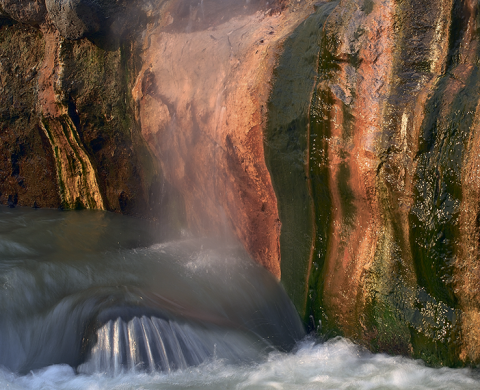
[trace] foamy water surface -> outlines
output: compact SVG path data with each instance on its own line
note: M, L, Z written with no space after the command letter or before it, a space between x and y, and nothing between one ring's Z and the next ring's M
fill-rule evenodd
M114 377L102 374L86 375L76 375L71 367L63 365L52 366L23 376L18 376L3 370L0 374L0 389L11 389L53 390L62 389L89 390L112 389L120 390L137 389L304 389L446 389L480 389L480 376L475 370L442 368L436 369L427 367L420 361L365 352L347 340L338 338L322 344L316 344L309 338L300 343L296 351L289 354L276 352L269 354L268 359L261 363L245 365L228 365L220 361L211 361L198 367L194 367L168 374L159 373L141 374L124 373Z

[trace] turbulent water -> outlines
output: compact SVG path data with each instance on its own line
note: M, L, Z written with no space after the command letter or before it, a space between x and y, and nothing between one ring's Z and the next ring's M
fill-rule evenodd
M366 353L344 339L336 339L323 344L315 344L308 339L300 343L296 352L290 354L277 352L273 352L261 363L230 365L218 359L193 367L167 374L161 373L126 373L113 377L104 374L76 375L72 367L56 365L24 376L17 376L5 371L0 373L0 388L17 389L88 389L92 390L103 389L127 390L132 389L209 389L213 390L240 389L353 389L357 390L370 389L443 389L447 390L480 388L480 382L471 370L437 369L427 368L420 362L398 357L391 357Z
M426 368L419 362L403 358L369 354L342 338L318 344L305 335L295 310L281 287L266 271L252 262L243 250L234 243L195 239L159 243L154 228L144 222L103 212L63 212L43 210L0 208L0 367L0 389L258 389L479 389L480 381L476 371Z

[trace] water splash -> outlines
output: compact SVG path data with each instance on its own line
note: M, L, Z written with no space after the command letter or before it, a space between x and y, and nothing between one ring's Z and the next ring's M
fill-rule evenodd
M188 325L153 317L142 316L141 318L135 317L127 322L119 318L114 321L110 321L97 331L97 344L92 348L89 360L78 367L77 371L85 374L100 373L105 373L116 376L122 373L157 372L163 372L170 373L176 370L184 370L190 366L197 366L208 361L219 359L226 362L253 361L258 357L258 350L247 337L239 332L231 332L227 334L220 329Z
M299 344L295 353L271 352L263 362L250 364L229 364L220 359L208 361L199 366L169 373L156 372L152 373L135 373L127 371L115 376L103 374L85 375L76 375L73 369L67 366L54 366L20 377L4 371L0 371L0 387L18 390L43 389L59 390L70 389L82 390L91 389L129 390L138 389L199 389L217 390L234 389L243 390L266 389L301 390L308 389L377 390L427 390L431 389L446 390L471 390L480 388L479 374L471 369L428 368L420 361L383 355L370 354L347 340L338 338L319 345L308 338Z
M112 376L124 372L170 372L217 358L230 362L256 361L273 349L290 350L304 334L300 320L283 289L267 271L251 261L243 249L234 243L219 243L215 240L195 239L157 244L148 241L134 219L88 211L64 213L38 210L0 209L0 225L13 227L0 233L0 241L21 244L26 250L12 252L10 244L0 247L0 365L14 372L24 373L50 365L65 363L84 373L105 372ZM145 237L140 242L131 238L138 234Z

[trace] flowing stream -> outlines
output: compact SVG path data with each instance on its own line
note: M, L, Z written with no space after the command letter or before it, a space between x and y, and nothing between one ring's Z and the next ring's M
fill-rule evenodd
M188 239L160 243L153 227L142 221L105 212L11 209L1 207L0 215L0 389L371 389L480 389L480 376L476 370L432 369L419 362L404 358L370 354L347 340L339 338L321 343L306 335L294 308L282 288L264 269L253 263L243 249L230 240Z

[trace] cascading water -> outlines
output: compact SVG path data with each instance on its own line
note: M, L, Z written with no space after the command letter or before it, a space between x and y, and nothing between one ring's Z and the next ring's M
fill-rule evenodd
M216 389L479 389L479 371L426 368L422 362L399 357L372 354L339 337L322 343L305 333L296 311L279 283L263 268L252 262L241 246L231 240L191 239L158 243L154 228L142 221L101 212L68 212L1 208L0 219L0 388L18 389L174 389L193 388ZM218 0L208 1L165 2L164 20L149 31L143 53L143 65L133 90L144 137L160 161L167 181L178 188L192 215L189 222L201 231L236 222L238 236L264 235L249 250L273 261L264 263L279 276L278 241L261 227L278 227L275 195L264 190L270 183L266 168L260 163L263 150L254 140L262 138L268 92L264 82L273 71L275 49L311 12L292 2L292 14L298 11L303 17L277 18L286 2L252 1ZM294 33L285 56L299 75L276 69L276 75L297 88L276 86L281 98L269 100L289 125L284 129L292 136L292 123L307 126L295 118L295 110L306 110L315 78L316 54L305 54L313 47L318 53L318 31L338 3L319 2L312 7L318 11ZM60 84L72 86L73 82L47 80L42 88L43 128L56 152L65 135L71 150L59 155L57 165L68 172L57 171L59 180L76 174L76 164L69 159L75 153L91 182L86 190L101 199L94 168L89 168L81 146L74 147L65 130L49 134L48 116L68 117L65 113L55 111ZM48 12L62 37L75 39L86 34L94 39L106 32L95 24L88 26L89 10L72 3L74 10L88 19L66 22L59 2L49 1ZM297 173L285 168L292 163L275 164L291 176L304 177L304 154L292 149L299 161ZM129 18L117 16L115 6L103 16L116 22L104 24L114 32ZM299 251L312 252L310 244L302 247L295 238L290 259L298 269ZM81 120L71 94L68 125L73 129ZM72 47L50 53L52 63L61 63L60 79L70 64L58 59ZM128 207L128 196L122 192L120 209ZM297 223L288 227L305 237ZM306 211L304 197L299 197L300 211ZM251 219L252 214L262 215L262 222ZM83 204L72 197L70 206ZM367 12L374 2L363 2ZM301 55L310 59L299 65ZM102 2L92 2L94 10ZM113 120L111 112L104 119ZM288 202L293 198L286 190Z
M61 213L48 211L2 210L1 275L0 364L11 370L23 373L52 364L65 363L77 368L80 373L104 372L115 374L124 371L171 371L197 365L214 358L229 361L254 361L262 354L274 349L289 350L303 335L303 329L293 307L283 291L268 274L250 261L244 252L234 245L221 245L211 240L187 240L154 245L143 228L130 219L95 212Z
M0 388L25 389L134 389L138 388L161 389L201 388L210 389L238 388L333 389L409 388L426 389L477 389L480 383L474 371L425 368L422 363L403 358L369 354L346 340L336 339L320 345L311 338L304 339L304 331L295 310L281 287L265 270L257 265L235 243L193 239L157 244L145 222L102 212L64 212L41 210L0 208L0 366Z

